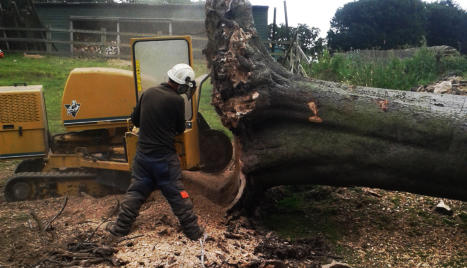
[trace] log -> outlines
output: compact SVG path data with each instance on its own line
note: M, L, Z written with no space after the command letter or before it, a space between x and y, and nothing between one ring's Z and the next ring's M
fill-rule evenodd
M441 95L354 86L299 77L288 72L271 57L259 38L253 23L250 3L245 0L207 0L206 5L206 28L209 41L205 53L211 73L213 88L212 102L224 125L232 131L239 143L241 150L236 152L241 161L243 173L249 189L263 189L278 185L319 184L337 186L366 186L463 200L467 200L467 96Z

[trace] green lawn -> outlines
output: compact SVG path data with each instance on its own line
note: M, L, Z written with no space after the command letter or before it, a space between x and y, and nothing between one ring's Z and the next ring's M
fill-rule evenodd
M49 56L39 59L26 58L21 54L7 54L5 58L0 59L0 86L9 86L15 83L26 83L29 85L43 85L46 102L48 120L51 133L58 133L64 131L60 116L62 94L65 83L69 73L72 69L80 67L107 67L125 69L131 69L130 64L124 61L99 59L87 59ZM208 81L206 87L203 91L200 110L203 114L211 127L219 129L223 128L213 108L210 104L210 99L212 88ZM196 74L200 75L207 72L206 64L203 62L197 62L194 67Z

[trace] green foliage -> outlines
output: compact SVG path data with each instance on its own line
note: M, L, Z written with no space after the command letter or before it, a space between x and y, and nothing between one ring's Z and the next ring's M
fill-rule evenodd
M429 46L448 45L458 49L463 54L467 53L467 12L450 0L444 0L432 3L424 3L420 0L359 0L345 5L337 10L331 22L331 28L327 36L329 48L334 51L347 51L353 49L387 49L407 47L415 47L425 42Z
M426 36L428 46L448 45L458 49L461 53L466 54L467 52L467 12L458 6L450 0L446 0L427 4L427 13Z
M331 22L331 28L328 34L328 45L333 50L347 51L353 49L365 49L372 48L385 49L398 48L405 45L418 46L423 39L426 13L424 3L420 0L361 0L348 3L341 8L337 10Z
M203 85L201 93L201 97L200 101L199 112L201 113L212 129L215 129L223 131L230 137L232 138L232 133L222 125L222 123L214 108L211 104L212 89L212 85L208 79Z
M309 74L315 78L324 80L341 82L354 85L404 90L408 90L414 87L431 83L437 80L442 76L446 74L461 74L467 71L467 57L463 56L453 56L437 59L436 55L431 51L427 49L420 49L413 58L403 59L393 57L387 60L379 60L369 61L354 54L337 54L332 57L327 50L320 56L319 61L306 68Z
M323 51L324 47L324 39L319 37L320 29L315 27L311 27L305 24L300 24L296 27L290 27L287 29L284 24L282 24L275 28L275 41L281 43L275 46L282 50L287 50L287 45L283 44L289 40L292 40L295 35L298 34L298 41L300 46L305 53L313 57L317 57ZM274 29L273 24L268 25L269 35L269 41L273 41L272 40Z

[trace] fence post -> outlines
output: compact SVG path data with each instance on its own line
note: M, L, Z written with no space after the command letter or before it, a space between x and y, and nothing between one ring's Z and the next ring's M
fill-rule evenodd
M117 24L117 36L116 40L117 46L117 53L119 60L120 58L120 41L121 43L120 36L120 22L118 19Z
M172 21L170 19L169 24L169 35L170 37L173 33Z
M52 34L50 30L50 25L47 25L46 28L46 41L47 39L46 48L46 52L47 54L51 53L52 49L52 44L51 42L52 38Z
M73 37L73 22L74 21L70 20L70 27L69 25L70 29L69 28L70 32L70 52L72 58L74 55Z
M6 34L6 30L4 28L3 30L3 37L5 38L4 43L5 41L7 51L11 49L10 48L8 40L5 39L8 38Z
M106 28L102 27L100 29L101 33L100 42L104 44L106 41Z

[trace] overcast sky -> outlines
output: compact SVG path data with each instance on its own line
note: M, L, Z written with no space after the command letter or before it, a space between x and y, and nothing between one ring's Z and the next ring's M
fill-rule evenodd
M330 27L330 21L338 8L349 2L354 2L351 0L287 0L288 17L289 25L296 25L300 23L308 24L310 26L321 28L321 36L325 37ZM273 13L274 7L277 7L277 20L279 24L285 22L284 15L283 0L249 0L254 5L262 5L269 6L269 22L272 23L273 19ZM467 10L467 0L455 0L463 9ZM425 2L435 2L432 0L425 0Z

